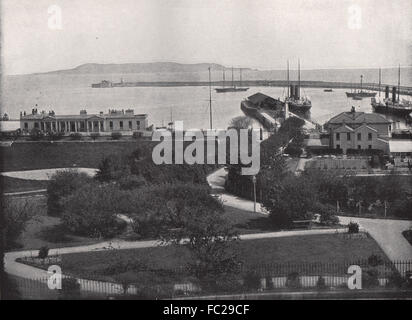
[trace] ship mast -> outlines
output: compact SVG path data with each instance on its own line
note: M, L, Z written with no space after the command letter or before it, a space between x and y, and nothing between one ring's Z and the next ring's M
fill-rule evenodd
M287 60L287 96L289 99L290 95L290 85L289 70L289 60Z
M381 95L381 68L379 68L379 98Z
M400 65L399 63L398 72L398 103L400 100Z
M236 87L234 85L234 79L233 66L232 67L232 71L231 69L232 73L232 87Z
M223 87L225 87L225 67L223 67Z
M297 94L297 98L298 96L300 100L300 59L298 59L298 83Z
M209 74L209 109L210 125L210 129L214 128L213 127L212 116L212 105L211 88L211 69L210 67L208 68Z
M363 75L361 75L360 78L361 79L360 84L360 92L362 92L362 87L363 79Z
M240 87L242 84L242 68L239 68L240 74Z

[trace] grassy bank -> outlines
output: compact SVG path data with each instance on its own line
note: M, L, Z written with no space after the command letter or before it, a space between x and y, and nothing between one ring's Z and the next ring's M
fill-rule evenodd
M21 179L4 176L0 176L0 185L4 193L16 192L20 192L33 190L44 189L47 187L47 181L39 180L33 180Z
M150 141L140 140L127 140L123 141L91 142L30 142L23 142L15 143L9 147L0 147L0 151L2 154L2 162L0 165L0 171L11 171L71 167L83 167L96 168L103 158L111 154L124 155L130 154L139 146L151 143Z

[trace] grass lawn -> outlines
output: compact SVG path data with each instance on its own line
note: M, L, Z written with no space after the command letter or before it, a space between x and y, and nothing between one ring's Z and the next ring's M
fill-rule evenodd
M104 157L113 154L123 155L132 153L141 144L151 143L151 141L139 140L122 140L120 141L94 142L89 141L77 142L32 142L18 142L9 147L0 147L0 151L2 154L2 162L0 166L0 171L14 171L53 168L71 167L75 166L79 167L96 168Z
M385 255L373 239L367 237L359 239L348 238L338 234L325 235L295 236L279 238L240 241L232 248L237 251L245 266L256 270L263 266L278 264L284 265L288 264L315 263L329 263L331 269L324 272L328 273L345 272L348 265L343 263L367 259L372 254L380 255L384 261L388 261ZM87 278L115 279L117 275L126 272L135 271L143 266L155 270L175 270L187 265L192 259L189 250L183 246L157 246L159 247L137 249L117 250L70 254L62 255L62 268L67 273ZM181 272L178 277L186 277L189 275Z
M17 241L17 244L15 248L11 248L11 250L19 250L38 249L42 246L47 246L50 248L55 248L95 243L101 241L100 239L96 239L76 236L68 234L61 229L61 220L57 217L52 217L47 215L47 205L45 197L34 197L32 198L8 198L12 201L17 201L21 203L21 205L26 205L30 208L31 216L26 225L25 229Z
M11 192L18 192L34 190L47 188L47 181L39 180L31 180L15 178L4 176L0 176L0 184L2 188L2 191L6 193Z

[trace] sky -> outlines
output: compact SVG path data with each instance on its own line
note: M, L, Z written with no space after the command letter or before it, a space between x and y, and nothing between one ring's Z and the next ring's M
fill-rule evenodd
M380 67L412 64L412 1L406 0L176 0L1 0L1 10L2 36L1 40L2 70L5 74L22 74L72 68L85 63L117 63L171 61L185 63L218 63L229 66L263 69L284 69L287 59L293 61L300 57L302 69ZM58 18L58 10L61 14L60 24Z

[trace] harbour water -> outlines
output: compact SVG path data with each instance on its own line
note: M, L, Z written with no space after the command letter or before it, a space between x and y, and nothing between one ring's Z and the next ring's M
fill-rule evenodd
M8 113L11 119L17 119L21 110L28 112L36 105L39 110L53 110L58 114L78 114L81 109L86 109L88 113L96 113L110 109L123 109L132 108L137 113L148 113L150 122L157 126L167 125L169 121L183 120L185 129L194 128L209 128L209 90L208 86L200 87L129 87L98 89L89 87L92 80L88 77L60 75L43 75L41 76L28 76L8 77L4 79L2 91L2 113ZM301 94L309 97L312 101L311 119L322 124L332 116L344 111L349 111L352 105L359 111L372 112L369 97L359 101L346 98L345 89L335 89L331 92L325 92L321 89L313 88L302 88ZM257 92L261 92L270 96L277 98L285 96L285 89L274 87L252 87L245 92L217 93L212 89L212 104L213 128L226 128L233 117L244 115L240 108L240 102L247 97ZM401 120L400 127L405 127L405 122L398 118L390 118L393 121Z

